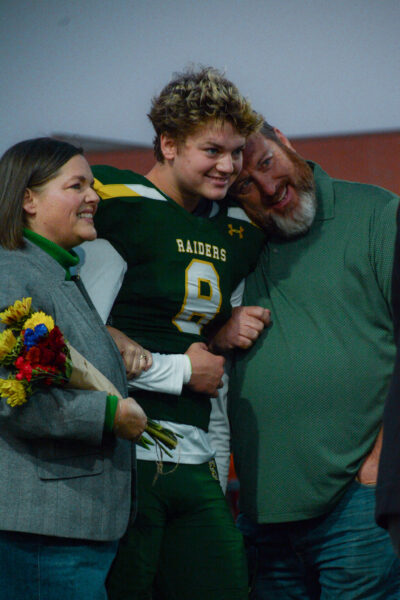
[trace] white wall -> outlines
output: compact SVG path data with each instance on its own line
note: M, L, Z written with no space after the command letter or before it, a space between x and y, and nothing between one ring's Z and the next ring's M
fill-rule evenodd
M400 102L400 0L0 0L0 152L21 139L58 132L98 137L144 144L151 144L152 131L146 116L151 97L169 80L173 72L181 69L190 62L208 64L225 69L227 74L253 102L253 106L289 135L306 135L398 129Z

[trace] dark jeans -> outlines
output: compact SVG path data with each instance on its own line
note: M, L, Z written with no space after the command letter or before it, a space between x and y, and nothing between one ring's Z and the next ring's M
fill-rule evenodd
M321 517L300 521L275 524L255 524L241 514L238 519L238 526L245 537L252 580L252 590L250 598L254 600L360 600L400 600L400 563L394 553L388 533L377 526L374 519L375 488L353 482L341 500L331 512Z
M118 542L92 542L84 540L72 540L48 536L0 531L0 600L106 600L105 579L117 550Z

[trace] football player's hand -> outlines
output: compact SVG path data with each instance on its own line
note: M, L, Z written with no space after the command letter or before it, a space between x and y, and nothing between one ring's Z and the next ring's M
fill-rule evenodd
M144 431L147 424L147 417L140 405L132 398L128 397L129 398L120 399L118 402L117 408L114 420L113 431L116 436L125 439L130 440L135 442L139 440Z
M235 348L246 349L250 348L257 339L264 328L270 324L271 320L270 316L270 311L260 306L242 306L233 308L231 317L214 336L209 345L209 349L214 352L221 353L226 352Z
M211 397L218 397L218 388L222 387L222 378L224 371L224 364L225 360L222 356L217 356L208 351L206 344L199 342L192 344L186 352L190 359L192 367L192 374L188 385L193 391L205 394Z
M109 332L118 348L123 359L128 380L138 376L143 371L147 371L152 365L152 355L150 351L146 350L140 345L131 339L119 330L110 326L106 326Z

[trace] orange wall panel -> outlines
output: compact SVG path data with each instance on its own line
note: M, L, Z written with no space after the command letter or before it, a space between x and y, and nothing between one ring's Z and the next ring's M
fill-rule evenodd
M352 181L375 184L386 188L400 195L400 131L354 135L345 135L292 139L293 145L298 153L305 158L318 162L331 176ZM155 161L152 148L134 148L122 150L87 152L86 156L91 164L109 164L124 169L131 169L141 174L148 173Z
M135 148L135 149L104 151L89 151L85 152L85 155L91 165L100 164L106 164L117 167L121 169L130 169L136 172L144 175L151 169L155 162L154 154L152 148Z
M291 141L297 152L304 157L319 163L331 176L347 180L375 184L388 189L400 195L400 132L350 135L295 139Z

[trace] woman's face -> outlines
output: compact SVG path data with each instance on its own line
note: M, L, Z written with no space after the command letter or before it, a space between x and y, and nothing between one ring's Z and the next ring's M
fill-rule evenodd
M196 200L202 197L218 201L224 198L229 188L240 172L242 165L242 153L245 143L245 139L229 122L219 123L212 122L199 129L193 134L187 137L183 143L174 142L172 149L173 155L166 158L172 158L172 170L175 190L173 197L175 201L192 199Z
M68 250L84 241L95 239L97 235L93 221L99 199L93 188L93 176L88 163L82 155L76 155L63 165L55 177L44 184L41 188L33 190L27 189L25 194L24 207L27 216L28 228L64 248Z

